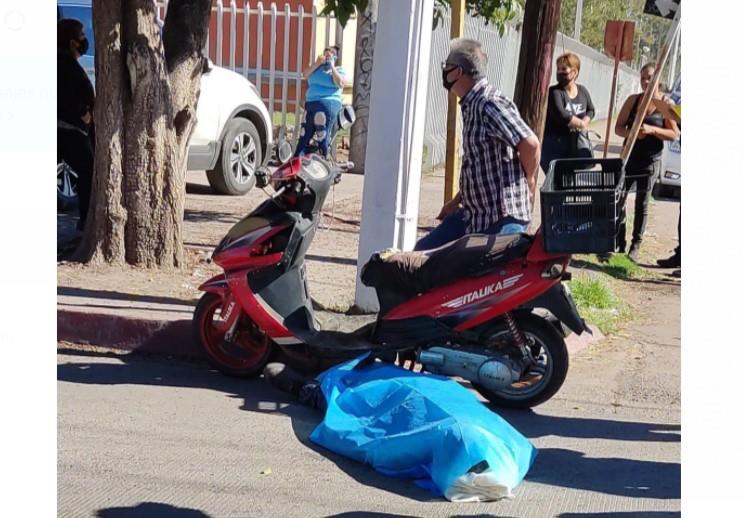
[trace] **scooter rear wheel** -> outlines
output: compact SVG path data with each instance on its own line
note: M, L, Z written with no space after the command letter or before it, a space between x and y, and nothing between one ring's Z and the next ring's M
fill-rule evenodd
M473 387L493 404L500 407L519 409L527 409L545 402L558 392L566 378L569 364L569 358L566 344L563 338L553 325L543 318L533 314L522 314L516 318L519 328L528 340L532 353L544 369L544 373L540 375L526 375L505 389L494 391L487 388L480 384L473 383ZM507 342L512 342L511 334L505 322L500 322L492 328L490 335L492 340L501 338Z
M215 325L219 323L223 303L221 298L217 295L212 293L205 293L200 299L195 311L193 321L195 337L210 364L225 374L240 377L253 377L260 374L271 356L273 345L272 341L251 321L243 314L232 341L225 341L225 333L220 331Z

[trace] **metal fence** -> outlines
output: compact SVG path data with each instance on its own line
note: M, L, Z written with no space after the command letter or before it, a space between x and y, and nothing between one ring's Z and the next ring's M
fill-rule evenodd
M318 50L333 45L340 46L339 59L343 59L343 28L334 16L321 16L315 6L307 10L301 5L293 9L286 2L281 9L275 2L240 0L213 0L212 10L205 50L206 54L216 65L230 69L248 78L256 87L266 105L275 125L286 128L288 123L292 123L296 134L299 128L304 93L302 72L315 58ZM167 0L158 2L159 16L164 20L167 9ZM275 113L279 113L280 123L276 123ZM288 114L293 114L294 121L288 121Z
M440 64L447 56L450 39L450 18L448 14L433 32L430 62L430 71L424 143L424 169L430 169L444 162L446 149L447 92L441 87ZM465 37L481 41L488 57L487 76L489 82L498 88L509 98L513 98L520 48L521 32L509 27L501 38L495 26L487 24L483 19L467 15L465 21ZM558 32L553 59L565 52L573 52L581 58L580 82L589 90L596 109L595 120L607 118L613 67L613 61L591 48ZM630 94L639 90L639 73L622 64L618 77L617 102L621 103Z

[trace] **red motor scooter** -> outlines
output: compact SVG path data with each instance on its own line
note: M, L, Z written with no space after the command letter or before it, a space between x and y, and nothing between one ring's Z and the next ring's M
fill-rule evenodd
M305 256L317 228L318 219L330 187L339 180L344 167L315 154L292 159L270 175L265 169L256 172L258 186L272 185L277 192L234 226L213 252L212 260L225 270L199 287L204 293L194 313L195 334L209 361L223 373L247 377L258 375L277 349L293 360L314 365L317 370L369 350L383 359L414 358L429 372L468 379L479 392L496 405L514 408L528 408L550 399L561 387L569 367L565 327L579 334L588 330L562 280L568 279L569 254L545 252L541 230L534 236L523 234L505 236L469 235L439 248L422 252L376 253L363 268L361 281L376 289L381 308L377 320L350 333L318 330L305 271Z

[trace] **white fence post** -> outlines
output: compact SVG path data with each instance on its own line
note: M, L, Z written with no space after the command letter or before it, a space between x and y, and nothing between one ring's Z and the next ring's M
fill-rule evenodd
M218 66L222 66L223 60L223 17L224 9L221 0L217 4L217 30L216 53L217 51L216 61L215 61Z
M301 122L300 115L301 90L303 77L302 77L304 66L303 59L303 36L304 14L304 7L300 4L298 12L298 34L297 57L297 74L294 111L295 115L294 134L295 137L299 135L299 130Z
M243 75L248 79L249 63L249 49L250 51L249 39L250 8L248 0L244 0L243 34L244 39L243 46Z
M258 43L256 50L256 81L255 85L259 93L259 95L262 99L262 89L261 85L262 71L263 39L263 28L264 10L262 2L258 2L257 11L258 23L257 27Z
M230 68L234 72L236 68L236 41L237 31L236 27L237 19L237 11L236 0L230 0L230 54L229 58Z
M272 1L270 10L271 12L270 43L270 53L269 76L269 101L268 110L271 116L272 122L275 108L275 72L276 38L276 29L277 9L276 4Z
M282 90L282 100L281 104L282 116L282 127L286 128L288 103L288 86L289 64L289 38L291 23L291 14L289 4L285 4L284 15L284 38L283 67Z

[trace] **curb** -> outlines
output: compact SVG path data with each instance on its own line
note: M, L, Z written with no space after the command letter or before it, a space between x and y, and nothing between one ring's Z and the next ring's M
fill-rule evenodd
M84 343L130 351L175 355L191 358L204 358L193 336L191 320L162 320L134 318L108 314L79 312L59 309L57 313L57 340L62 341Z
M101 313L90 313L58 309L57 316L57 340L78 343L83 343L134 352L156 353L203 360L203 354L194 339L191 319L164 320L137 318ZM594 326L590 325L593 335L585 333L579 336L572 332L566 339L566 345L571 356L586 348L590 345L604 339L604 335Z
M572 356L588 347L592 344L596 343L604 339L605 335L595 326L590 324L588 326L594 334L584 333L580 336L572 332L566 339L566 343L569 355Z

